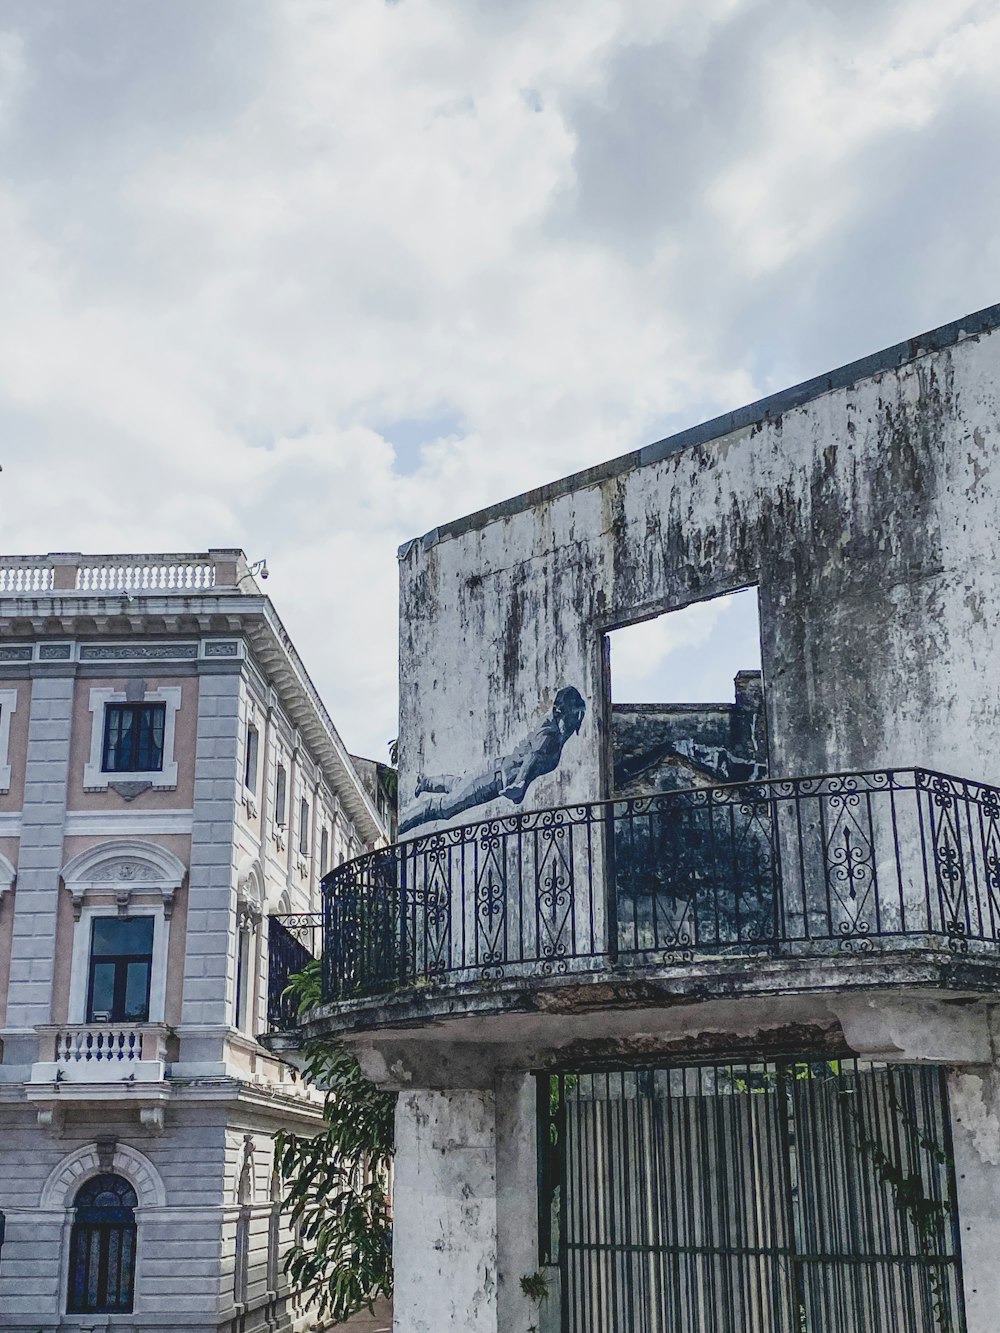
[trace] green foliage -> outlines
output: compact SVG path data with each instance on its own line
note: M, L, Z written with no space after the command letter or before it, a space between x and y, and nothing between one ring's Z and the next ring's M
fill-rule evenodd
M304 1076L324 1091L324 1128L314 1137L282 1132L277 1136L276 1155L285 1189L282 1207L289 1214L297 1239L285 1259L285 1270L296 1287L315 1290L320 1317L340 1322L364 1308L372 1308L378 1295L391 1295L391 1231L389 1185L393 1144L394 1095L383 1092L365 1078L351 1052L316 1041L307 1045ZM320 964L311 963L291 980L288 990L299 999L300 1013L320 1003Z
M317 1006L322 1002L322 978L321 959L312 959L299 973L292 975L284 993L295 997L298 1002L298 1010L300 1015Z
M523 1293L536 1304L540 1304L548 1296L549 1282L547 1276L539 1270L528 1274L523 1275L520 1279L520 1286Z

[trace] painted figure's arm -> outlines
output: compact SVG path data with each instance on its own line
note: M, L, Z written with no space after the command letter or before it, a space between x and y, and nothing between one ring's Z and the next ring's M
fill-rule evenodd
M519 767L511 779L499 793L519 805L523 800L531 783L538 777L554 770L558 764L562 748L562 741L558 734L549 728L543 726L531 739L531 743Z

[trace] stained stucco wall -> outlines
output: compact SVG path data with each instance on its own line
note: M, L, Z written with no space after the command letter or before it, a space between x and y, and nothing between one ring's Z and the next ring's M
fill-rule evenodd
M1000 782L1000 696L993 667L1000 617L996 516L1000 511L1000 337L997 311L924 340L858 364L857 375L834 374L831 390L820 384L735 415L726 434L667 442L431 533L401 550L401 806L412 798L418 774L486 774L544 715L561 685L576 685L588 704L582 729L567 741L558 768L531 785L524 809L606 795L603 635L606 630L697 600L758 583L772 776L918 764ZM502 797L457 816L463 822L516 808Z

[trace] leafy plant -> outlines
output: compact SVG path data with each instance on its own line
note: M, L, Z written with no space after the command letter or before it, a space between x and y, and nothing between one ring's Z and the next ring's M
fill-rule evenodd
M383 1092L364 1077L352 1052L317 1040L306 1045L303 1075L324 1092L324 1129L313 1137L281 1131L276 1138L276 1158L285 1189L282 1205L295 1229L296 1240L286 1256L284 1269L295 1286L316 1291L320 1317L340 1322L364 1308L372 1309L378 1296L392 1294L390 1188L395 1095ZM321 1002L319 962L315 962L292 978L287 991L297 998L301 1013Z
M548 1296L549 1282L547 1277L541 1270L523 1275L520 1279L520 1286L523 1293L536 1304L540 1304Z

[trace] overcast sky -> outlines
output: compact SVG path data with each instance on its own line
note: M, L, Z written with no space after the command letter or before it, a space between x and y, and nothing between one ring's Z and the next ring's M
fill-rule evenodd
M268 588L350 747L381 756L395 731L396 545L442 521L640 445L1000 299L1000 7L992 0L133 0L0 0L0 518L5 550L172 550L237 545L270 563ZM671 636L650 630L642 652L623 656L633 696L656 696Z

